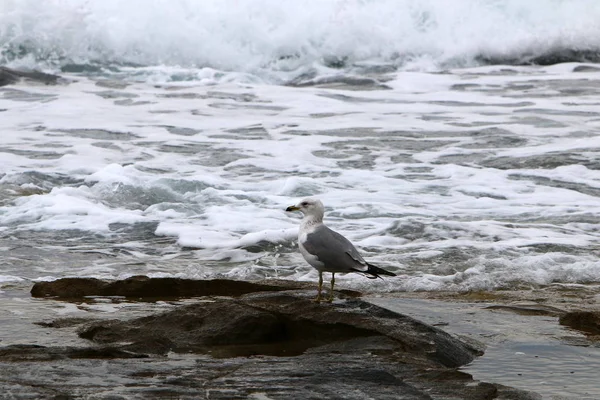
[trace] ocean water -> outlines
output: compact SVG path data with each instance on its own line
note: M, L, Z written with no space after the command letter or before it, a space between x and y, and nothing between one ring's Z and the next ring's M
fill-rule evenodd
M554 284L583 284L600 281L599 245L600 230L600 65L600 3L593 1L378 1L157 1L46 1L0 1L0 64L11 68L36 69L63 77L56 86L24 81L0 89L0 288L29 287L31 282L69 276L121 278L133 275L250 279L273 277L313 281L318 276L297 252L296 236L300 217L283 210L305 196L319 197L326 205L326 223L352 240L369 261L400 275L396 278L373 281L351 274L339 278L339 286L377 292L451 290L509 289Z
M412 298L396 298L378 295L367 299L378 305L415 318L432 325L441 327L444 331L485 344L485 354L459 370L473 375L478 380L497 383L534 392L549 400L595 400L600 398L600 388L597 382L597 371L600 366L600 347L591 345L582 333L563 327L556 322L557 318L548 316L521 315L517 313L487 309L491 303L460 303Z

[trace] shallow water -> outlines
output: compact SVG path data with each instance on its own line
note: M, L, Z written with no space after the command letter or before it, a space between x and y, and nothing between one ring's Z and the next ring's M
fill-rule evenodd
M597 381L597 372L600 367L600 347L589 342L582 334L559 325L557 317L520 315L510 312L485 309L494 303L459 303L443 301L412 299L402 299L381 297L367 299L373 303L397 312L402 313L436 326L450 333L474 340L485 345L485 354L460 369L478 380L498 383L539 393L546 399L586 399L590 400L600 398L600 386Z

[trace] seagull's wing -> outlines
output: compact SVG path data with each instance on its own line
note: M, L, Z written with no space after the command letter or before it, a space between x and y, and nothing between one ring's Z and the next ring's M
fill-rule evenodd
M323 225L321 225L306 236L306 240L302 243L303 247L311 254L317 257L319 261L325 264L325 270L336 272L349 272L353 271L360 272L368 271L368 265L350 241L340 234Z

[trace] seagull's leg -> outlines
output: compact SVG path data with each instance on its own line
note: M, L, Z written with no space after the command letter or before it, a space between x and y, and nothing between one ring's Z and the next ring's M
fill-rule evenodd
M333 293L335 281L335 273L332 273L331 284L330 294L328 299L327 302L331 302L333 301L334 293Z
M318 293L316 299L315 297L315 302L319 303L321 300L322 284L323 282L322 271L319 271L319 276Z

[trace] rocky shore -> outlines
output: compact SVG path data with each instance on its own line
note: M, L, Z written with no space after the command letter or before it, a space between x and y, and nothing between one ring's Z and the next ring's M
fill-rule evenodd
M128 319L62 318L38 322L49 330L59 330L65 337L76 335L85 340L82 346L9 345L0 348L1 385L10 398L95 399L247 399L540 399L539 395L492 383L480 382L458 369L482 354L483 347L475 343L468 343L437 328L361 300L356 292L337 293L340 299L331 304L317 304L312 301L314 290L301 283L282 281L248 282L225 280L198 281L169 278L135 277L120 281L107 282L94 279L72 278L36 283L31 290L32 296L67 302L93 301L99 296L107 296L115 301L152 303L168 299L187 298L168 310Z

